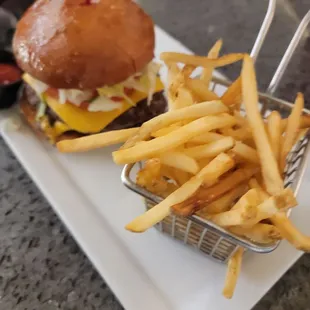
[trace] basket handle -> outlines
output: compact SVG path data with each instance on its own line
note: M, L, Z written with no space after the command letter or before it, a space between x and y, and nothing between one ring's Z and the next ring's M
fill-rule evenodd
M276 70L270 83L267 89L267 93L273 95L277 89L280 82L294 53L300 41L303 36L306 29L310 21L310 9L307 14L304 17L298 27L288 47L281 60L279 65Z

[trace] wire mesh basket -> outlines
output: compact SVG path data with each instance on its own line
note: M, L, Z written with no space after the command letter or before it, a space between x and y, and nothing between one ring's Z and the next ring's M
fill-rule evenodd
M156 225L159 230L168 235L198 249L214 260L222 262L226 262L239 246L258 253L267 253L275 250L280 241L269 244L259 244L242 237L235 235L223 228L215 224L196 215L186 217L182 217L172 214ZM287 116L291 111L293 104L277 98L272 95L275 91L294 52L310 20L310 10L300 24L274 75L266 93L259 93L259 101L261 105L261 113L264 118L273 110L279 111L282 116ZM290 187L296 195L299 189L306 166L307 160L307 156L310 150L310 135L308 131L305 136L298 141L288 156L285 171L284 183L286 187ZM144 198L147 210L151 208L163 199L139 186L135 182L136 168L141 168L141 163L137 164L129 164L124 167L122 175L122 181L124 185ZM252 58L256 60L273 18L276 4L276 0L270 0L268 10L261 28L258 35L251 53ZM213 82L213 89L216 91L217 86L226 87L231 83L214 77ZM305 109L304 114L310 114L310 111Z

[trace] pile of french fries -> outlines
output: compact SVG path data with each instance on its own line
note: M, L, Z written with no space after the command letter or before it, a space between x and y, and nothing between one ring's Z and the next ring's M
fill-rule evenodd
M226 229L236 235L244 237L261 244L271 243L284 238L299 250L310 251L310 238L302 234L285 215L287 210L296 206L297 202L291 189L284 189L283 177L287 156L294 145L305 133L310 124L309 116L303 115L304 101L302 94L298 94L290 116L283 120L278 112L274 110L265 121L260 114L256 79L253 61L248 54L230 54L219 57L222 41L218 40L206 57L176 53L161 53L161 60L168 66L168 87L167 92L169 111L146 122L139 128L133 128L105 133L60 142L56 145L61 152L81 152L117 143L124 142L123 146L113 153L114 163L121 164L144 162L143 168L138 172L136 181L139 185L163 198L161 202L128 224L125 229L134 232L143 232L165 218L172 212L181 216L196 214ZM214 68L228 65L237 61L243 61L241 74L220 98L212 90L212 75ZM244 249L239 248L229 260L223 295L228 298L232 297L240 270ZM192 77L194 70L198 67L203 67L202 74L198 77ZM245 117L241 111L242 104L245 109Z

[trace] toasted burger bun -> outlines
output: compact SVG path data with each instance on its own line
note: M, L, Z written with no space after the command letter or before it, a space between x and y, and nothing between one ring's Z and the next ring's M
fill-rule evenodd
M154 27L151 18L136 4L130 0L38 0L29 8L18 23L13 42L13 48L17 62L22 69L34 77L55 88L92 89L121 82L135 73L141 71L146 64L152 60L154 47Z

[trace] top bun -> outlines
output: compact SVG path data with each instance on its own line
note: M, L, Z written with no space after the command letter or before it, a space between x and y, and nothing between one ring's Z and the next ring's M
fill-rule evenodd
M130 76L142 70L145 65L152 60L154 47L154 26L151 19L137 4L130 0L38 0L28 9L18 24L13 42L13 48L17 62L22 69L38 79L55 88L93 89L106 85L112 85L123 81Z

